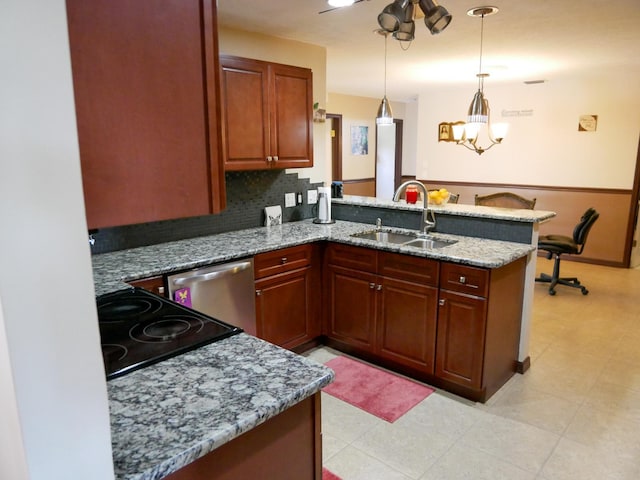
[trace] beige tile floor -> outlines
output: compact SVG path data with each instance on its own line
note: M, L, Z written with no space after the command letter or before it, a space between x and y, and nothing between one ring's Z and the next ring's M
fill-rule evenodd
M585 297L576 289L557 287L557 296L549 296L543 283L535 286L530 352L531 369L523 375L516 375L485 404L474 403L438 390L394 423L390 424L330 396L322 393L323 464L344 480L408 479L425 480L501 480L640 479L640 269L621 269L564 261L561 274L578 276L591 292ZM307 354L323 363L340 353L322 346ZM539 257L537 270L551 272L551 262Z

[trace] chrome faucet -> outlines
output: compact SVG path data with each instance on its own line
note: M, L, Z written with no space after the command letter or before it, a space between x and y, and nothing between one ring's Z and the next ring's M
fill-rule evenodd
M430 230L434 229L436 224L435 217L432 211L429 210L428 192L423 183L416 180L409 180L399 186L394 194L393 200L395 202L399 201L400 195L408 186L413 185L419 187L422 191L424 201L423 206L423 218L424 224L423 231L424 235L428 234Z

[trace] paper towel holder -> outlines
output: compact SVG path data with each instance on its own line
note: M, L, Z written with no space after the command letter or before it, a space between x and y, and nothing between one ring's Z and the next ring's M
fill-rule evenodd
M314 223L321 224L330 224L336 222L331 217L331 198L330 194L331 190L328 188L322 187L317 190L319 190L317 206L318 206L318 214L317 218L313 220Z

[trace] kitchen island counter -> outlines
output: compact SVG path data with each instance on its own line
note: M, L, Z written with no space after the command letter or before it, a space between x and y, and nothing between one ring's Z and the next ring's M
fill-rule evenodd
M187 465L313 395L334 379L333 370L246 334L239 334L107 382L110 408L114 469L118 480L150 480L159 479Z
M452 245L437 249L424 249L355 238L350 235L373 229L374 225L340 220L332 224L320 225L307 220L269 227L261 227L236 231L97 255L92 256L95 288L97 295L128 287L125 282L236 259L291 246L325 240L419 256L486 268L496 268L507 264L532 252L536 247L526 244L458 235L436 234L442 238L457 241ZM401 232L406 229L393 229Z

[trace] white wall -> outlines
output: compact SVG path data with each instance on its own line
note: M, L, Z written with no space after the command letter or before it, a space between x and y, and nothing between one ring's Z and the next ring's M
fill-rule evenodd
M551 79L548 83L533 85L492 83L490 77L485 84L485 94L490 102L493 122L506 121L510 124L509 133L503 143L480 156L452 143L437 142L437 127L440 122L465 120L466 112L475 90L469 87L443 88L422 92L419 97L417 130L416 173L419 178L432 180L579 187L632 189L640 126L640 72L624 70L603 72L572 78ZM584 114L598 114L597 132L578 132L578 117ZM501 117L502 110L514 111L533 110L533 116ZM489 141L479 141L485 147Z
M4 66L0 82L0 223L2 227L0 238L0 392L0 409L3 418L0 430L0 478L9 480L113 479L107 392L101 353L83 199L73 97L64 0L3 1L0 19L0 64Z

